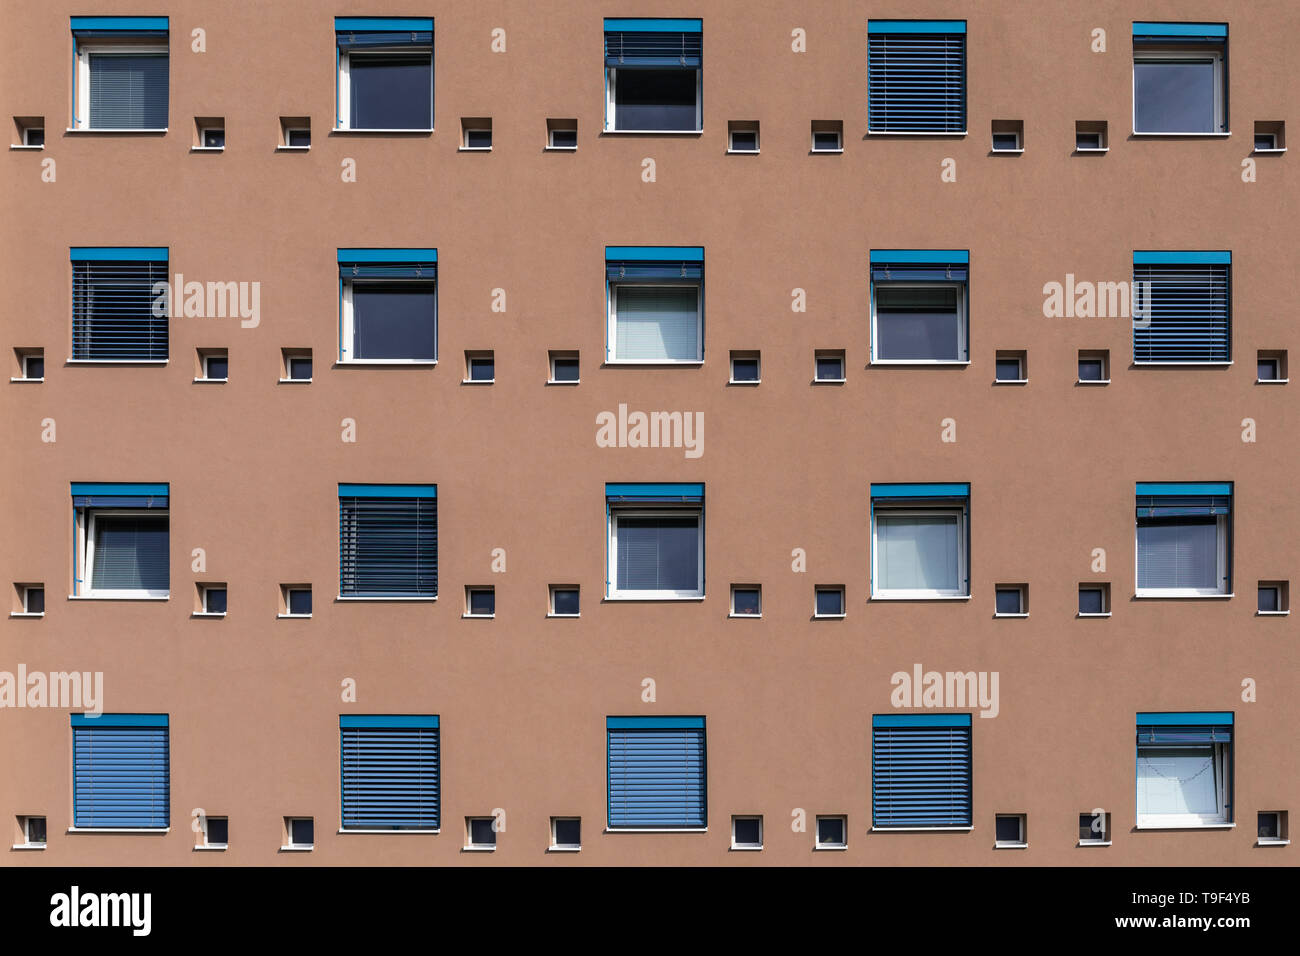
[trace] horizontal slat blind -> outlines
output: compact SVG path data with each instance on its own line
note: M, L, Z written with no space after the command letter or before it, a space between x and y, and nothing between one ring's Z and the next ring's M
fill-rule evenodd
M914 282L937 281L968 281L968 266L964 264L944 263L917 263L895 264L887 263L872 265L872 279L877 282L886 281L907 281Z
M364 597L434 597L437 593L437 499L433 497L373 497L339 495L340 516L340 592L342 596Z
M616 322L615 356L619 359L657 361L695 360L699 358L699 289L694 286L620 286L615 290Z
M169 823L169 759L167 726L73 726L74 773L74 826L82 827L167 827Z
M1134 264L1134 282L1139 283L1136 294L1143 314L1135 324L1133 335L1135 361L1188 363L1230 360L1230 266L1218 264L1190 264Z
M1232 738L1232 725L1148 725L1138 724L1136 738L1139 745L1157 745L1165 747L1190 746L1202 746L1215 743L1229 743Z
M432 31L413 30L409 31L337 31L336 36L337 46L344 50L362 49L428 47L432 44L433 36Z
M123 53L92 53L90 59L90 127L96 129L161 129L168 126L168 84L169 62L167 54Z
M610 827L702 827L706 825L706 789L705 732L702 728L608 728L608 794Z
M1218 565L1218 537L1217 518L1187 517L1145 520L1137 525L1138 588L1178 588L1215 589L1220 585Z
M1136 507L1136 516L1140 518L1149 517L1169 517L1225 515L1231 511L1231 497L1214 495L1190 495L1150 496L1138 495Z
M360 278L417 279L436 280L437 262L417 263L347 263L339 262L339 276L346 279Z
M168 358L168 310L162 307L163 316L154 316L154 283L167 280L167 260L155 261L73 261L73 358L89 360L164 360Z
M704 487L703 483L607 483L605 487L607 500L612 504L623 503L697 503L703 501Z
M914 33L870 32L868 38L868 125L871 132L960 132L966 130L966 94L965 35L961 33Z
M168 591L169 587L169 520L167 515L101 515L95 518L95 532L92 589Z
M681 280L701 280L703 273L703 263L698 261L669 261L606 260L606 278L613 281L640 279Z
M647 31L605 31L605 51L607 67L674 67L699 68L702 64L702 32Z
M435 829L439 828L440 800L439 731L437 727L343 727L341 731L341 777L342 827L347 828L378 829Z
M969 826L971 822L971 730L969 726L875 726L873 730L872 770L873 824L878 827L901 826Z

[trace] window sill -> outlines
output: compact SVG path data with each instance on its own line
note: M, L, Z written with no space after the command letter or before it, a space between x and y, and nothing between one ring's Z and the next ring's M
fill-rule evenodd
M226 617L226 612L193 612L190 618L222 618Z
M1108 847L1112 845L1112 841L1107 840L1103 841L1081 841L1083 840L1077 842L1076 846L1081 848L1092 847Z
M1028 842L995 842L994 849L1028 849Z
M47 844L33 844L25 843L23 844L15 844L11 846L11 851L21 851L44 850L47 848ZM31 147L35 149L40 147Z
M218 147L192 146L189 152L217 153L224 152L225 146Z
M1078 612L1075 617L1082 619L1095 618L1109 618L1112 616L1112 612Z
M809 155L842 155L845 151L843 148L835 149L814 149L809 149Z
M1136 830L1142 831L1155 830L1223 830L1235 828L1236 823L1202 823L1184 822L1162 823L1138 822L1135 826Z
M652 603L663 602L699 602L705 599L705 595L669 596L645 596L614 594L605 595L604 602Z
M580 384L580 380L562 380L548 379L546 383L548 385L559 385L564 386L571 385L575 386Z
M279 852L310 852L314 850L314 845L283 845L279 848Z
M387 828L383 829L369 828L339 828L336 834L441 834L441 829L405 829Z
M1288 610L1272 611L1258 611L1257 609L1256 616L1267 617L1276 616L1283 617L1289 615L1290 611Z
M613 129L606 129L602 131L602 135L658 135L681 136L702 136L703 129L693 130L635 130Z
M1207 593L1183 591L1144 591L1138 590L1133 597L1140 600L1178 599L1185 600L1215 600L1230 599L1236 596L1232 593L1213 592Z
M578 852L582 850L581 846L553 846L548 847L547 852L565 852L563 853Z
M1024 147L1012 149L998 148L991 149L991 153L995 155L1017 155L1025 153Z
M1139 367L1228 367L1234 364L1232 360L1222 361L1171 361L1167 362L1153 361L1142 361L1134 360L1133 365Z
M1261 838L1257 839L1256 846L1260 847L1273 846L1286 846L1292 842L1288 839L1273 839ZM21 848L16 846L14 849Z
M463 852L483 852L488 853L495 852L497 846L493 845L488 846L476 845L466 845L461 848Z
M170 832L170 826L158 828L124 828L68 827L65 832L69 834L85 834L89 833L106 834L149 834L164 835Z
M1232 134L1228 132L1145 132L1133 130L1130 134L1135 138L1145 138L1160 139L1172 137L1183 138L1191 138L1222 139L1227 138Z
M437 596L426 596L422 595L408 596L347 596L339 595L335 598L335 602L362 603L431 603L437 601Z
M847 844L842 844L838 845L815 845L813 849L818 852L825 851L845 851L848 849Z
M999 612L995 612L994 618L1009 618L1013 619L1022 618L1028 618L1029 616L1028 612L1007 613Z
M93 134L97 133L120 134L159 135L168 133L168 128L101 128L75 127L66 129L65 132L71 134Z
M725 154L734 155L759 155L761 151L757 149L751 150L740 150L728 148Z
M967 832L973 831L973 824L964 826L926 826L910 827L906 826L898 827L880 827L872 826L869 832Z
M44 612L11 612L9 616L11 618L42 618L45 616Z
M1104 154L1109 152L1109 147L1089 148L1091 147L1076 147L1074 151L1077 154Z
M762 614L750 614L730 613L728 616L729 619L739 619L762 620Z
M334 368L359 367L377 367L400 366L431 367L437 365L437 359L340 359L334 363Z
M202 377L198 378L194 378L193 383L198 384L202 383L219 384L224 384L228 382L228 378L211 378Z
M972 598L969 594L959 595L910 595L880 594L871 594L870 601L891 601L895 602L916 601L968 601Z
M728 385L733 386L757 386L761 384L761 379L757 380L741 380L729 379Z
M43 145L11 144L9 148L12 150L21 151L37 151L45 149Z
M288 619L292 620L301 619L309 619L313 616L310 614L293 614L279 613L277 615L277 619Z
M82 359L68 358L66 364L72 365L166 365L169 360L165 359Z
M681 827L641 828L623 827L613 828L607 826L603 832L607 834L618 833L708 833L708 827Z
M812 615L814 620L841 620L847 617L847 613L833 614L816 614Z
M44 383L44 378L11 377L10 379L11 383Z
M1022 378L1020 379L1000 379L993 382L994 385L1024 385L1028 383L1028 379Z
M161 602L169 601L169 595L157 596L116 596L108 594L88 594L86 595L69 595L68 600L84 601Z
M461 146L463 147L458 147L457 152L487 153L492 151L492 147L471 147Z
M761 851L764 847L761 845L734 845L734 844L729 847L729 851L740 852L754 852Z
M1077 379L1075 384L1082 386L1102 386L1111 384L1111 381L1108 377L1107 379L1093 380L1087 380Z
M838 385L845 384L848 380L845 378L836 378L834 379L816 379L812 380L811 384L816 385Z
M461 385L491 385L495 384L495 378L491 379L461 379Z
M346 128L337 127L329 131L331 135L399 134L416 135L426 135L434 133L434 128Z
M962 137L968 135L968 130L956 131L924 131L920 130L910 131L901 131L873 130L868 127L867 134L873 136L933 136Z
M466 613L461 615L461 619L470 620L493 620L497 616L494 614L470 614Z
M299 379L281 378L277 380L279 384L302 384L304 385L313 383L311 378L305 379Z
M296 146L280 145L276 147L276 152L305 152L310 150L311 146Z
M566 152L574 152L577 150L577 146L546 146L543 151Z
M581 614L564 614L548 613L546 616L547 619L576 619L580 618Z
M198 852L220 852L228 850L228 844L206 844L204 845L197 845L193 847L193 851Z
M942 366L965 367L971 364L970 360L925 360L903 359L894 360L884 359L873 359L870 364L874 366Z
M1256 384L1276 384L1280 385L1289 383L1289 379L1285 378L1281 379L1258 379L1257 377ZM11 379L11 381L16 381L16 379Z
M691 360L629 360L607 359L603 366L607 367L628 366L653 367L657 366L662 367L684 366L693 367L703 365L703 359Z

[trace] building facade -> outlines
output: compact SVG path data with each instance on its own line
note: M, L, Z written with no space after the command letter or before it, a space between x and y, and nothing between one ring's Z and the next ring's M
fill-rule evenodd
M1300 12L1285 2L903 4L535 4L103 3L13 5L0 92L13 126L0 195L10 381L0 391L0 570L13 610L0 629L0 815L13 830L11 865L910 865L1290 864L1287 811L1300 801L1298 654L1287 584L1300 570L1291 440L1300 422L1286 367L1296 322L1274 285L1300 235L1285 123L1300 89L1285 67Z

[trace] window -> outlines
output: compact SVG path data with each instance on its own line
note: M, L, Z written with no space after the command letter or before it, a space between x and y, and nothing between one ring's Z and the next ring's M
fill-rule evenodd
M1289 583L1285 581L1261 581L1258 586L1257 597L1257 613L1262 616L1269 615L1285 615L1289 613Z
M1285 123L1281 121L1256 121L1254 125L1254 152L1259 153L1282 153L1286 151L1285 140Z
M916 599L969 596L968 556L969 552L969 483L951 484L873 484L871 488L873 549L872 598L899 598Z
M577 817L551 817L551 842L550 849L554 851L577 851L581 849L581 819Z
M759 125L757 121L729 121L728 128L729 146L728 151L732 153L759 153Z
M697 19L628 19L606 18L604 22L606 81L606 131L675 132L697 132L702 130L701 94L702 86L702 21Z
M873 250L871 254L872 361L920 364L966 362L969 358L967 344L967 284L969 268L969 253L961 250Z
M23 832L24 846L29 847L44 847L47 843L47 821L45 816L25 816L20 818L20 824Z
M995 612L997 616L1005 616L1022 617L1028 615L1028 584L1012 584L1010 585L996 585L995 590Z
M1027 381L1026 362L1026 354L1022 351L1017 352L1009 351L998 351L995 357L995 381L1003 383L1018 384L1023 384Z
M465 617L474 617L491 618L495 616L495 595L493 587L466 587L466 604Z
M760 355L755 352L733 352L731 354L731 384L760 384Z
M73 283L72 361L118 362L166 361L168 357L168 333L169 297L155 291L155 283L168 282L168 249L164 247L71 247Z
M310 585L282 585L282 599L285 617L310 617L312 613L312 591Z
M969 828L971 824L971 714L890 714L873 716L872 777L873 828Z
M1135 364L1181 364L1226 363L1231 359L1230 325L1231 319L1231 252L1139 252L1134 252L1133 283L1134 311L1133 336Z
M491 851L495 850L497 833L493 817L466 817L466 850Z
M203 144L204 148L213 149L224 149L225 145L225 129L213 128L203 130Z
M165 130L168 125L168 17L71 17L76 63L76 83L73 102L74 128L82 130Z
M45 611L45 593L43 585L25 585L20 587L22 603L21 608L21 613L32 615L43 615Z
M1227 24L1133 22L1134 69L1133 74L1133 129L1136 134L1203 134L1227 132L1226 85Z
M429 130L433 128L433 76L432 63L433 19L402 17L394 18L335 17L338 70L338 95L337 128L357 130Z
M842 383L846 380L845 371L845 358L843 350L837 351L820 351L815 353L815 382L830 383Z
M843 153L843 138L842 121L812 121L811 134L812 140L811 149L812 153Z
M167 484L96 483L73 482L71 488L75 518L76 551L74 555L74 596L100 598L166 598L169 594L169 521Z
M209 849L226 849L229 841L228 836L229 830L227 817L214 817L204 815L203 820L203 847Z
M1075 128L1075 152L1080 153L1105 153L1108 149L1108 121L1076 121Z
M340 484L338 488L340 524L340 596L346 598L433 598L437 596L437 485L376 485Z
M1079 846L1097 846L1110 845L1111 837L1110 814L1099 808L1090 813L1082 813L1078 814Z
M1027 848L1026 827L1026 816L1022 814L996 814L995 819L995 848Z
M201 613L213 615L225 615L227 611L227 587L223 584L217 585L200 585L201 607Z
M466 352L466 376L465 383L470 384L474 383L491 384L495 381L494 362L494 353L490 351Z
M548 384L578 384L580 368L578 353L552 351L548 354L550 373Z
M1232 483L1157 483L1139 482L1137 486L1136 527L1137 549L1137 597L1204 597L1229 594L1229 542L1231 523Z
M547 119L547 149L551 150L572 151L577 149L577 119Z
M282 349L283 377L280 382L311 382L313 373L312 353L310 349Z
M338 249L338 259L342 300L340 362L397 363L432 362L437 360L437 249Z
M195 137L193 148L200 150L223 150L225 145L224 117L195 117Z
M311 142L310 117L281 117L281 141L279 149L298 150L306 150L310 148Z
M732 816L732 831L731 850L761 850L763 846L762 831L762 816Z
M311 850L314 846L314 818L308 817L291 817L285 819L286 833L288 843L285 848L295 850Z
M703 247L606 247L607 296L609 309L607 340L607 359L612 362L662 364L703 361Z
M607 717L607 766L608 824L610 829L699 829L707 826L705 734L705 718L701 717Z
M1018 154L1023 152L1023 135L1024 123L1020 120L993 120L992 125L992 150L996 153L1009 153Z
M439 718L435 715L347 715L339 718L341 741L341 825L344 830L438 830L440 821L440 739Z
M1259 350L1257 360L1257 383L1286 383L1288 378L1287 361L1287 350Z
M550 615L556 617L577 617L580 613L580 589L575 585L571 586L551 585L550 590Z
M1254 139L1254 148L1256 152L1269 152L1276 151L1277 137L1275 133L1267 132L1256 132Z
M868 20L868 133L966 133L966 24L964 20L931 21L913 20Z
M1137 825L1141 828L1184 828L1231 823L1233 718L1232 712L1185 712L1181 713L1137 713Z
M1078 616L1082 617L1097 616L1110 616L1109 584L1080 584L1078 591Z
M816 820L816 827L815 848L820 850L829 849L839 850L847 848L847 817L840 815L817 815Z
M228 351L224 349L204 349L198 351L199 365L199 375L196 381L224 382L228 380L229 361L228 356Z
M609 598L644 599L702 598L704 593L703 512L703 484L629 484L606 484L606 499L609 518L608 578Z
M169 763L168 716L164 714L71 714L73 742L73 812L75 829L94 828L164 829L169 826Z
M462 138L461 149L471 151L490 151L492 147L492 118L462 118Z
M44 380L44 354L42 348L15 349L15 357L17 361L19 375L14 381L25 381L40 382Z
M1285 845L1289 843L1288 816L1287 811L1267 811L1257 813L1257 845Z
M832 586L823 585L815 587L815 594L814 617L823 618L840 618L845 616L845 594L844 587L837 585Z
M731 592L731 617L762 617L761 590L760 586L733 585Z
M1077 384L1094 384L1103 385L1109 383L1109 351L1080 351L1078 355L1078 375Z
M20 148L35 149L43 148L45 139L44 130L45 121L43 116L15 116L16 141L13 145Z

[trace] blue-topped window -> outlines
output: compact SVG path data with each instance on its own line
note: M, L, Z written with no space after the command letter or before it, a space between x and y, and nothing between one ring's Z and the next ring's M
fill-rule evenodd
M344 830L438 830L440 825L440 736L439 717L434 715L354 715L340 717L341 755L341 825Z
M169 826L169 722L166 714L72 714L71 721L73 740L73 824L75 828L101 828L164 829Z
M335 17L337 56L337 128L344 130L433 130L433 19L410 17L382 18L358 17Z
M896 134L962 134L966 132L966 20L869 20L868 28L868 132Z
M873 364L957 364L969 361L968 330L968 295L969 253L965 250L872 250L870 254L871 290L871 344Z
M1136 715L1136 792L1137 825L1141 828L1185 828L1229 825L1233 820L1233 764L1234 714L1230 712L1141 712Z
M81 130L103 130L163 131L168 127L169 22L167 17L102 16L98 17L74 17L70 18L75 60L74 128Z
M874 828L969 828L972 824L972 757L971 714L893 714L873 716L872 737L872 803Z
M610 829L699 829L707 826L707 791L705 717L607 717L607 758L608 824Z
M388 364L433 363L437 358L437 249L338 249L338 260L340 283L340 361L344 363Z
M663 132L697 132L702 130L702 21L698 19L662 19L606 18L604 22L606 81L606 131Z
M678 247L606 246L606 282L608 315L607 338L607 361L612 363L639 364L697 363L703 360L704 251L702 247Z
M1134 255L1133 324L1134 360L1136 364L1194 364L1225 363L1231 361L1231 251L1135 251Z
M72 482L71 491L74 513L74 547L73 596L96 598L165 598L169 596L169 486L165 483L100 483Z
M1138 482L1136 492L1137 592L1138 597L1211 597L1230 593L1231 524L1233 489L1232 482Z
M1179 22L1133 22L1133 131L1138 134L1224 134L1228 132L1226 75L1228 31L1227 24Z
M970 488L969 483L871 484L872 568L872 599L924 599L969 597L969 517Z
M168 358L168 332L170 297L167 290L169 250L165 247L72 247L70 253L72 269L72 360L98 362L165 362Z
M608 524L608 564L606 588L607 597L646 600L664 600L704 597L704 485L695 483L610 483L605 486Z
M437 510L436 485L384 485L340 484L338 488L340 524L340 596L346 598L433 598L437 596Z

